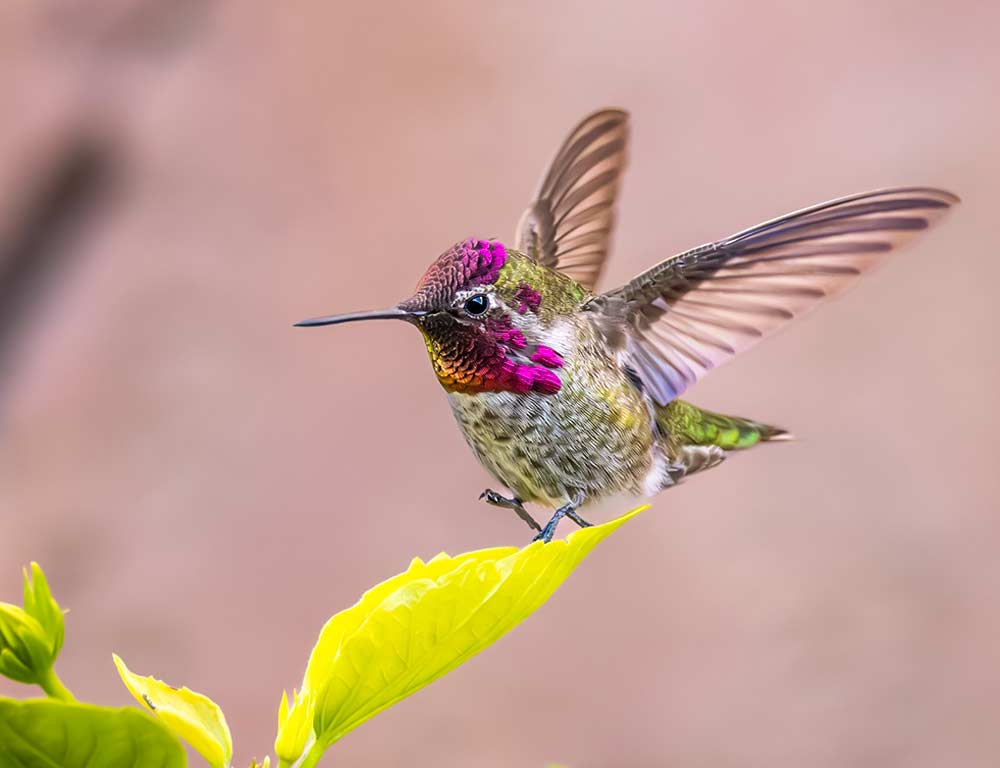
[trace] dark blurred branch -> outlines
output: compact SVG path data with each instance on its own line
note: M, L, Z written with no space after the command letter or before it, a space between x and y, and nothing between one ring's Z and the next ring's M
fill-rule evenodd
M48 24L56 38L45 42L64 49L87 52L85 59L101 63L90 72L88 92L99 95L77 118L79 125L103 125L98 139L93 130L82 132L66 145L49 173L37 174L22 185L28 196L12 229L5 228L0 244L0 398L12 372L27 323L36 315L56 277L77 252L74 235L96 211L118 174L112 149L126 128L131 106L148 92L146 88L130 89L121 86L122 73L138 66L132 58L142 56L142 73L158 71L149 67L149 56L164 57L158 66L167 64L166 55L184 51L207 25L208 12L215 4L209 0L130 0L111 4L73 3L54 7ZM109 102L118 104L110 119L106 113Z
M71 236L94 211L109 189L113 174L110 153L102 143L91 139L79 139L66 150L64 158L49 175L33 185L37 191L25 209L11 236L0 244L0 393L12 369L19 335L24 324L42 302L53 277L74 255Z
M113 68L118 70L127 65L129 57L137 55L145 58L176 54L194 43L206 26L210 11L216 4L208 0L127 0L117 3L78 3L56 8L51 12L49 29L57 35L56 41L62 45L84 45L97 53Z

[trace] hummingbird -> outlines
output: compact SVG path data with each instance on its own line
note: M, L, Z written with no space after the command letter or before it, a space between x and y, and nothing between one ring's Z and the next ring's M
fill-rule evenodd
M563 516L582 527L590 524L578 512L585 505L618 493L649 497L721 462L731 453L762 443L791 439L788 431L754 420L712 412L680 399L687 388L718 366L823 301L844 292L860 275L933 225L960 199L948 191L925 187L899 187L851 195L790 213L662 260L620 287L598 293L597 284L610 251L619 190L628 152L629 117L626 111L605 108L586 117L574 128L553 157L510 242L472 237L456 243L430 264L412 296L387 309L326 316L303 321L296 326L321 326L373 319L401 319L421 331L435 375L446 392L457 423L477 459L508 493L486 489L479 498L515 512L545 543L551 540ZM529 502L554 511L544 527L524 508Z

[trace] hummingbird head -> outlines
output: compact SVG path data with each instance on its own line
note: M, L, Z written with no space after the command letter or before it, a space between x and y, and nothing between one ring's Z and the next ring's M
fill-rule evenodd
M325 325L367 319L389 318L406 320L421 329L435 372L447 391L467 393L500 392L555 394L562 384L556 371L565 364L557 350L543 343L556 317L544 304L544 286L562 278L496 241L469 239L456 244L432 263L420 280L413 296L388 309L331 316L302 321L299 326Z

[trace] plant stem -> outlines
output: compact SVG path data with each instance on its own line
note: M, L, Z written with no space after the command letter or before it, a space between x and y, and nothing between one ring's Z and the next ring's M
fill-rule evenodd
M315 768L324 752L326 748L316 741L298 764L297 768Z
M72 703L76 703L77 700L68 688L64 685L55 672L54 668L50 667L48 671L38 682L39 685L50 698Z

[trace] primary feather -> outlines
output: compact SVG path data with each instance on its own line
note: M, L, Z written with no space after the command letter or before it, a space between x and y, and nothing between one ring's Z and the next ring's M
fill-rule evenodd
M515 238L518 249L542 265L559 271L591 290L596 284L610 250L619 182L626 164L629 131L628 114L621 110L605 109L588 116L574 129L556 154L545 173L535 199L522 216Z
M937 221L958 199L954 194L934 188L899 188L852 195L788 214L663 261L621 287L596 297L590 309L619 315L628 326L630 353L640 374L659 404L669 403L710 370L824 300L840 294L862 274Z

